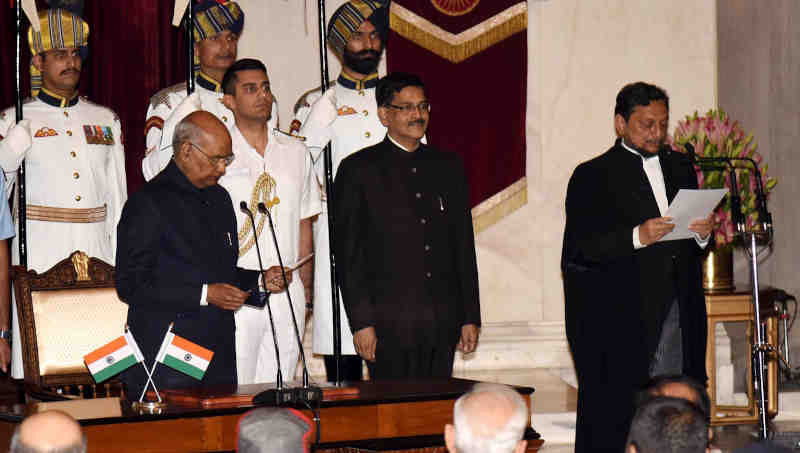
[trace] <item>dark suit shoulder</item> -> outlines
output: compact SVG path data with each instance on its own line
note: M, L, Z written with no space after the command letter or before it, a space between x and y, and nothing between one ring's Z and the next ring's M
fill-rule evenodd
M353 173L353 172L357 173L365 169L373 167L382 157L387 150L383 145L383 143L378 143L378 144L362 149L348 156L341 161L337 171L337 177L342 174Z
M622 157L627 157L627 155L619 151L629 152L620 146L615 144L615 145L611 147L601 154L587 161L581 163L578 167L588 168L603 167L613 165Z

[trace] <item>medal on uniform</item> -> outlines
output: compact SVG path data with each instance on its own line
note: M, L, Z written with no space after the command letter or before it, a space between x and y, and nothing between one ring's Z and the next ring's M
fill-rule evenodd
M84 125L83 128L86 138L87 144L102 145L111 145L115 144L112 128L107 126L91 125Z

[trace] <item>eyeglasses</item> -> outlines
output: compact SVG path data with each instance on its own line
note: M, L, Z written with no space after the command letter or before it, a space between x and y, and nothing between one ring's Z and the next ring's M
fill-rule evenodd
M386 106L397 110L405 114L409 114L415 111L422 113L429 113L431 109L431 104L427 100L415 105L413 104L407 104L399 105L389 104Z
M231 154L226 156L210 156L205 152L198 146L191 142L186 142L191 146L195 148L203 154L210 163L215 166L219 164L219 163L223 163L225 167L229 166L235 160L235 155Z

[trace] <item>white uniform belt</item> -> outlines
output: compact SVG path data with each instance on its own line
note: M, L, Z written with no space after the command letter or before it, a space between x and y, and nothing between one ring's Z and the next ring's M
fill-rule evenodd
M84 209L74 208L65 208L51 207L31 205L27 205L26 214L28 220L69 223L95 223L105 221L107 213L106 204L100 207Z

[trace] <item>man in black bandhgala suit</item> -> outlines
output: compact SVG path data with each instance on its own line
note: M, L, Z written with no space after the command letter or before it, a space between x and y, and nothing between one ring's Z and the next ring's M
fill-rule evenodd
M202 382L166 366L157 366L153 377L158 389L183 388L220 384L235 385L237 381L234 334L234 313L257 287L258 273L236 268L239 251L236 220L229 193L216 183L233 159L230 136L225 126L209 112L201 111L190 114L175 129L173 142L174 154L168 166L129 199L124 208L118 228L118 245L116 261L116 285L119 298L129 305L128 324L140 347L149 367L152 362L170 323L174 323L173 333L213 351L214 354ZM146 376L142 367L135 365L121 375L131 398L137 398L146 382Z
M457 154L439 151L421 142L427 127L431 108L422 81L414 75L393 72L379 81L375 91L379 117L389 131L383 141L349 156L341 162L335 182L335 248L344 303L354 335L355 350L367 361L372 379L451 376L455 351L472 352L477 344L480 322L477 270L467 184L462 162Z
M657 242L675 227L664 214L680 188L697 189L697 182L692 163L685 155L671 151L664 145L669 117L669 100L663 89L641 82L625 86L617 96L614 123L618 139L610 150L576 168L569 182L566 200L566 220L561 263L564 282L567 337L573 357L579 383L576 452L622 452L633 413L635 393L643 387L652 375L684 374L705 382L706 316L702 284L700 257L709 240L712 227L711 217L693 221L690 227L696 237L691 239Z

